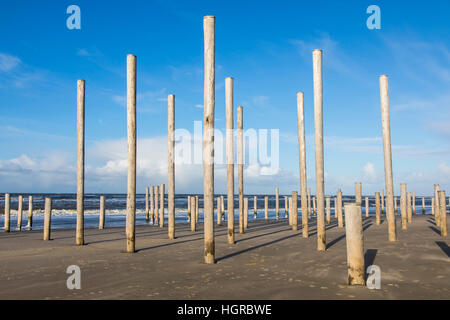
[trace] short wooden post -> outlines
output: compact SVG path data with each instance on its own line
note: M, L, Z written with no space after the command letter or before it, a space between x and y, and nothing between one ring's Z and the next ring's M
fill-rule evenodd
M191 217L191 196L188 196L187 199L187 207L188 221L190 221Z
M416 214L415 203L416 202L415 197L416 199L415 195L415 191L413 191L412 194L412 214L414 215Z
M22 222L23 204L23 197L24 196L20 195L18 197L18 202L17 219L17 230L20 231L21 231L22 226Z
M126 251L129 253L135 252L135 227L136 205L136 145L137 141L136 136L136 66L136 56L130 54L127 57L127 128L128 150L128 163L127 186L126 217L126 229L127 247Z
M197 196L195 196L195 218L197 224L199 220L199 197Z
M227 234L228 232L227 240L229 244L235 244L234 200L234 134L233 130L234 126L233 103L233 78L229 77L225 79L225 89L226 111L226 149L227 171Z
M216 198L216 202L217 214L216 212L217 225L221 225L222 224L221 213L221 198L220 196Z
M168 191L167 197L168 207L168 238L171 240L175 239L175 169L174 160L175 138L175 95L170 94L168 97Z
M295 190L293 193L292 191L292 212L291 210L292 216L292 230L297 231L298 229L298 194Z
M426 211L425 210L425 197L422 197L422 213L424 216Z
M30 195L28 198L28 220L27 227L30 229L28 230L32 230L33 220L33 196Z
M408 223L412 223L412 215L411 200L412 196L410 192L408 192L407 195L407 217Z
M254 199L254 219L256 219L257 215L257 197L255 194Z
M50 240L51 236L51 221L52 203L52 199L50 198L45 198L44 218L44 231L43 240L47 241Z
M365 204L366 218L369 218L370 214L369 213L369 197L366 196L365 199Z
M154 206L155 208L154 201L154 188L152 185L150 188L150 221L153 225L154 223Z
M8 193L6 194L5 195L5 201L4 218L4 232L10 232L10 194Z
M99 228L100 230L104 229L105 219L105 196L103 195L101 196L100 197L100 207L99 224Z
M224 206L224 196L219 197L221 198L221 219L224 220L225 207Z
M149 187L146 187L145 192L145 216L146 222L149 222L149 191Z
M244 230L248 229L248 198L244 198Z
M381 221L380 216L381 218L381 211L380 213L381 208L381 204L380 193L378 192L376 192L375 195L376 215L377 226L378 225L380 225Z
M285 210L285 218L289 217L288 216L288 209L289 211L288 204L288 197L286 196L284 196Z
M279 217L279 188L276 188L275 192L276 190L276 218L278 221Z
M407 230L407 193L406 184L401 184L401 197L400 202L401 210L401 214L402 230Z
M440 191L440 189L439 185L435 184L434 187L434 209L435 221L437 226L440 227L440 221L441 221L440 216L440 212L439 205L440 207L439 198L438 192Z
M266 223L269 219L268 210L269 198L268 196L265 196L265 217Z
M76 232L76 245L84 245L84 172L85 168L84 164L85 158L85 85L85 80L78 80L77 83L77 209Z
M331 223L331 200L328 196L326 199L326 223L329 224Z
M348 285L365 285L365 275L364 252L364 241L362 223L361 207L355 203L346 203L344 207L345 211L346 238L347 250L348 281Z
M342 228L343 226L344 228L344 223L342 205L342 194L341 189L338 189L337 196L337 208L338 212L337 213L338 223L338 227Z
M447 208L446 195L445 191L439 191L440 204L440 208L441 228L441 235L442 237L446 237L448 236L447 223Z
M155 190L154 200L155 206L154 211L155 209L155 225L159 225L159 198L160 190L159 186L155 186L154 190Z
M160 229L164 227L164 223L165 205L165 184L161 184L160 189L160 217L159 221L160 225Z
M362 184L361 182L357 182L356 184L355 182L355 199L356 203L362 206Z
M191 232L196 232L196 219L195 215L196 211L196 198L193 196L191 196L190 199L191 203L190 208L191 206L191 220L190 218L191 226Z
M293 201L292 197L293 196L289 197L289 225L292 226L293 224Z

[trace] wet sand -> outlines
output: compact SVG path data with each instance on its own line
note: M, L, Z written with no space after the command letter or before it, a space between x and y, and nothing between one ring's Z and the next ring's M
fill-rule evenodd
M387 221L377 227L374 218L364 219L366 266L374 264L381 268L381 290L370 290L365 287L347 287L346 242L343 228L338 228L335 219L327 228L327 252L316 252L315 219L311 219L310 228L311 238L303 239L300 231L292 231L285 219L270 222L249 220L249 229L242 235L236 233L236 245L227 245L226 224L216 227L216 265L203 264L203 230L200 224L197 232L191 233L187 224L176 226L176 240L167 240L167 227L143 226L136 227L136 247L138 252L134 254L123 253L125 246L124 228L89 229L85 231L86 246L75 247L75 230L52 230L52 241L43 242L42 231L25 231L0 234L0 299L450 299L450 255L449 240L441 237L432 216L415 215L407 231L402 231L397 216L398 240L395 244L387 241ZM66 286L66 268L70 265L78 265L81 269L81 290L68 290Z

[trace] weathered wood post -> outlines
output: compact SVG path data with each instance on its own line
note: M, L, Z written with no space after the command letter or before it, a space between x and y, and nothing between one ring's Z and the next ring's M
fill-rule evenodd
M288 209L289 211L288 204L288 197L286 196L284 196L285 210L285 218L289 217L288 216Z
M292 191L292 208L291 212L292 216L292 230L297 231L298 229L298 194L295 190L293 193Z
M435 211L435 206L434 202L435 198L433 197L431 200L432 204L431 202L432 212L433 217L435 214L434 209Z
M216 198L216 202L217 214L216 212L217 225L221 225L222 224L221 217L221 198L220 196Z
M33 196L30 195L28 198L28 220L27 227L30 229L28 230L32 230L33 218Z
M160 212L160 217L159 221L160 225L160 229L164 227L164 222L165 204L165 184L161 184L160 189L160 208L159 206Z
M99 224L99 228L100 230L104 229L105 219L105 196L103 195L101 196L100 197L100 207Z
M244 230L248 229L248 198L244 198Z
M416 202L415 197L416 199L415 195L415 191L413 191L412 194L412 214L414 215L416 214L415 203Z
M309 187L308 189L308 214L310 218L311 215L311 191Z
M278 221L279 217L279 188L276 188L276 218Z
M341 189L338 189L337 194L337 208L338 212L337 213L338 223L338 227L344 227L343 213L342 206L342 193Z
M364 240L362 224L362 218L361 207L355 203L345 203L345 217L346 233L347 255L348 277L348 285L365 285L365 275L364 252Z
M168 238L171 240L175 239L175 170L174 159L175 137L175 95L170 94L168 97Z
M17 219L17 230L20 231L21 231L22 226L22 222L23 204L23 197L24 196L20 195L18 197L18 202Z
M126 250L129 254L135 252L135 226L136 204L136 129L136 60L136 56L129 54L127 57L127 122L128 156L127 198L126 205L126 230L127 246Z
M197 224L199 220L199 197L197 196L195 196L195 218Z
M205 263L212 265L215 261L214 220L214 128L215 89L215 16L205 16L203 21L204 25L204 122L203 145L203 170L204 192L204 251Z
M315 143L315 153L316 185L317 207L317 247L318 251L326 251L326 241L324 215L324 158L323 135L323 98L322 75L322 50L317 50L317 49L313 51L313 67L314 89L314 93Z
M380 225L381 221L380 217L381 215L380 209L381 209L380 193L378 192L376 192L375 195L376 213L376 217L377 225Z
M225 207L224 206L224 197L223 195L219 198L221 198L221 219L224 220Z
M307 188L306 156L305 130L304 107L304 92L297 92L297 112L298 132L299 154L299 160L300 182L301 203L302 225L302 234L304 238L308 238L308 212L309 194Z
M6 194L5 195L5 201L4 218L4 232L10 232L10 194L8 193Z
M397 197L394 197L394 213L397 213L398 209L397 208L398 201Z
M434 209L435 221L437 226L440 227L440 221L441 221L440 216L440 212L439 205L440 207L439 198L438 192L440 191L440 186L436 184L434 186Z
M355 184L355 199L356 203L362 206L362 183L358 182L356 183Z
M313 215L316 215L317 214L316 205L317 201L316 203L316 197L313 197L313 202L312 200L313 204Z
M382 214L385 214L385 200L384 189L382 189L381 194L381 206Z
M148 223L150 218L149 217L149 187L146 187L145 192L145 218L147 223Z
M394 203L393 199L394 195L393 182L392 161L391 144L390 118L389 111L388 77L386 75L382 75L379 80L380 84L380 99L382 124L384 156L385 172L385 184L387 199L387 214L389 241L397 241L396 228L396 219L394 211Z
M44 217L44 229L43 240L47 241L50 240L51 236L51 221L52 203L52 199L50 198L45 198Z
M85 158L85 85L85 80L78 80L77 83L77 202L76 239L76 245L84 245L84 172L85 168L84 164Z
M150 221L153 225L154 223L154 192L154 188L152 185L150 188Z
M188 221L190 221L191 217L191 196L188 196L187 199L187 209Z
M411 201L411 197L412 197L410 192L408 192L407 195L407 219L408 223L412 223L412 214Z
M445 191L439 191L440 204L440 208L441 228L441 235L442 237L446 237L448 236L447 223L447 210L446 195Z
M257 214L257 196L254 196L254 217L256 220Z
M331 200L328 196L326 199L326 223L329 224L331 223Z
M234 209L234 134L233 130L234 126L233 105L233 78L229 77L225 79L226 112L226 148L227 170L227 215L228 213L227 222L227 230L228 234L227 239L229 244L235 244ZM256 208L255 210L255 219L256 217ZM255 209L256 207L256 201L255 203Z
M191 203L190 208L191 206L191 217L190 221L191 225L191 232L196 232L196 216L195 218L196 210L196 198L192 196L190 198Z
M334 218L337 218L337 197L334 197Z
M293 201L292 197L293 196L289 197L289 225L292 226L293 224Z
M369 213L369 197L366 196L365 199L365 204L366 218L369 218L370 214Z
M406 184L401 184L401 197L400 202L401 210L401 214L402 230L407 230L407 191Z
M239 203L239 230L240 234L244 234L244 194L243 173L244 159L243 150L244 146L243 145L243 109L241 105L237 109L238 114L237 115L237 123L238 127L237 131L238 141L238 181Z
M264 199L265 201L265 219L267 223L269 219L268 213L268 209L269 197L267 196L266 195Z
M155 221L155 225L158 225L159 223L159 192L160 194L159 186L155 186L154 189L155 192L154 197L154 201Z
M422 213L424 216L426 211L425 210L425 197L422 197Z

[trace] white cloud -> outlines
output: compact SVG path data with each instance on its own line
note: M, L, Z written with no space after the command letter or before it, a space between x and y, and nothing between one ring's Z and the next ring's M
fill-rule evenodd
M2 53L0 53L0 71L4 72L8 72L17 67L21 62L21 60L17 57Z
M363 168L363 179L369 183L373 183L377 182L377 175L374 164L370 162L367 162Z

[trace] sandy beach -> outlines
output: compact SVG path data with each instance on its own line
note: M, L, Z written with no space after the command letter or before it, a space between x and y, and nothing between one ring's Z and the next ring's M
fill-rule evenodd
M381 269L381 290L370 290L366 287L346 286L347 276L345 228L338 228L335 220L326 226L327 252L318 252L315 231L315 218L310 220L310 238L303 239L300 231L292 231L285 219L270 222L250 220L248 229L245 234L236 234L236 245L227 245L225 225L216 227L216 264L208 265L203 262L203 231L201 223L195 233L190 232L188 224L176 225L176 240L167 240L167 228L162 229L154 226L137 226L136 231L136 254L125 253L125 228L85 229L87 246L75 247L75 230L56 230L52 232L52 241L42 241L42 231L25 231L0 234L0 299L450 299L450 250L447 239L441 237L432 216L416 215L406 231L398 230L398 242L390 243L387 238L387 224L384 217L381 225L377 226L373 217L364 220L364 245L366 265L378 265ZM69 290L66 286L66 268L71 265L78 265L81 269L81 290Z

